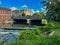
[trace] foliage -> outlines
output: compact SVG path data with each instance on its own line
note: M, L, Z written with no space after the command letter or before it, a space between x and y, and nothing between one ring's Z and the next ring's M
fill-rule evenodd
M52 44L55 45L60 45L60 29L55 30L55 32L51 37L47 37L51 40L52 40Z
M49 22L52 21L60 21L60 2L57 0L48 0L48 2L44 1L43 0L43 4L47 7L46 10L47 8L46 18Z
M3 20L1 20L0 23L4 24L6 22Z
M46 19L46 13L42 12L39 12L40 16L44 19Z
M39 16L44 19L46 18L46 14L43 12L36 12L32 15L35 16Z
M19 37L16 43L18 44L25 45L40 45L40 40L43 40L44 38L44 37L42 33L38 28L38 30L36 29L34 30L27 30L23 31L25 30L21 31L21 32Z
M38 16L40 14L37 12L32 15L34 16Z
M39 27L41 31L45 32L46 31L52 31L56 29L60 29L60 23L54 22L50 22L44 26L41 26Z
M22 15L23 16L25 16L24 12Z

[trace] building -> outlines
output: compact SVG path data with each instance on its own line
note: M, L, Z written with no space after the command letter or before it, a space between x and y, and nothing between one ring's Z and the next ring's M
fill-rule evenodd
M24 10L16 10L12 11L12 13L13 17L17 17L22 16L22 15L24 12Z
M6 27L11 27L12 25L12 19L11 10L9 9L0 7L0 28L3 27L1 28Z
M32 11L28 10L16 10L12 11L12 13L13 19L18 19L18 18L22 19L26 18L30 16L32 16Z
M16 26L14 27L26 26L28 25L27 20L30 16L31 18L32 12L33 11L27 10L14 10L13 12L12 10L13 19L14 23L13 21L13 27Z
M12 11L12 13L13 17L17 17L16 16L18 17L25 16L32 16L32 11L30 10L16 10Z
M32 11L30 10L24 10L24 14L27 16L32 16Z

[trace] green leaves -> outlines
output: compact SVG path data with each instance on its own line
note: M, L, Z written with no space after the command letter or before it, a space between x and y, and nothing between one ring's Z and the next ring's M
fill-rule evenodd
M48 22L55 21L60 21L60 2L56 0L48 0L48 3L46 3L46 5L44 6L46 6L48 11L47 11L46 15ZM51 1L51 4L48 4L50 3Z

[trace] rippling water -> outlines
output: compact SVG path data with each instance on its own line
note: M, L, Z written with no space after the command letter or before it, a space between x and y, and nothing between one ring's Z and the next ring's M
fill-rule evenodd
M4 41L7 40L7 42L13 42L18 38L20 31L16 30L16 31L11 30L7 31L9 30L4 30L0 29L0 41Z

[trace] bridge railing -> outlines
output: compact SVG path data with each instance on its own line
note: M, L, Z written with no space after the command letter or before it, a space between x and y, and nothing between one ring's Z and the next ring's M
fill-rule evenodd
M14 16L13 19L43 19L39 16Z

